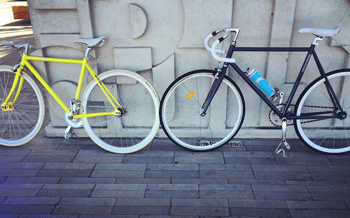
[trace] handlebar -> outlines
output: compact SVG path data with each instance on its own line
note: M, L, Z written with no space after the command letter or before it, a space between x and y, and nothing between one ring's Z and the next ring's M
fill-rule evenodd
M26 54L27 54L28 49L31 48L35 48L35 47L28 44L28 43L20 45L13 45L15 44L11 41L6 41L8 42L1 42L1 44L0 45L5 47L6 48L11 48L9 47L16 48L19 52L22 49L24 49L23 53Z
M204 43L206 49L211 52L212 56L217 60L221 62L235 63L235 59L233 58L226 58L220 57L215 53L219 53L221 54L225 53L225 50L216 49L217 44L221 43L233 32L235 33L234 40L233 38L233 43L235 43L238 36L240 30L236 28L227 28L229 29L220 30L213 32L206 37ZM225 30L226 34L215 41L212 45L212 47L209 46L208 41L213 37L219 33L224 32Z
M3 46L7 48L15 46L13 45L15 44L11 41L7 41L9 42L1 42L1 46Z

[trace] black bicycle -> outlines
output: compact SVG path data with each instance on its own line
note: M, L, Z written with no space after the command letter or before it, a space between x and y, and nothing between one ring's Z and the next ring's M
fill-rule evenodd
M233 138L239 130L243 122L245 114L245 105L242 93L234 81L226 75L229 66L231 66L271 109L270 120L275 126L282 127L282 140L276 151L280 152L290 148L286 140L286 129L288 125L293 125L298 136L305 144L318 151L325 153L342 153L350 151L350 120L347 115L350 105L350 69L342 69L326 73L315 51L315 47L324 37L331 37L339 33L340 27L330 29L314 29L306 28L299 30L299 33L307 33L316 35L310 47L236 47L236 43L240 30L233 28L212 32L205 40L205 46L219 63L218 67L214 70L197 70L189 72L181 76L171 83L165 92L161 100L160 109L161 124L166 134L174 143L191 150L210 150L222 146ZM287 99L284 99L284 93L277 89L272 88L264 78L255 69L249 69L245 72L235 64L235 59L231 57L235 51L290 52L303 52L307 54L293 87ZM292 101L311 57L315 60L320 76L308 85L293 105ZM230 36L231 41L228 51L215 48ZM217 39L210 48L208 42L215 35ZM226 57L221 57L217 54L226 53Z

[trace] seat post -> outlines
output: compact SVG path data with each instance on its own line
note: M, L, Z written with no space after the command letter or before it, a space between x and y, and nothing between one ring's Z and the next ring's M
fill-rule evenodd
M321 37L317 36L312 43L313 45L317 46L318 45L318 41L322 41L323 39L323 37Z
M92 48L91 47L87 47L86 49L84 58L88 60L89 60L88 56L90 51L91 51Z

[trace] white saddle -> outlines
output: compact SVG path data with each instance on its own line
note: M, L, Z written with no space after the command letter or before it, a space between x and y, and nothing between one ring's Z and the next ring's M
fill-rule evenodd
M316 35L318 37L331 37L336 35L340 32L341 28L339 27L334 27L336 28L328 29L321 29L307 28L303 28L299 30L299 33L310 33Z
M105 37L98 37L100 38L85 39L81 38L79 39L75 39L74 42L77 43L82 43L88 47L90 48L95 47L100 47L104 46L107 42L107 38Z

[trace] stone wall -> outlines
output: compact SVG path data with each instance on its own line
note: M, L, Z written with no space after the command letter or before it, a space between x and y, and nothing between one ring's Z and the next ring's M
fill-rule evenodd
M321 28L342 27L342 31L335 38L323 40L316 49L326 71L348 67L349 63L350 2L342 0L318 0L316 5L314 1L304 0L163 0L63 0L58 1L44 0L28 0L36 44L40 49L33 54L67 58L82 58L84 49L80 44L74 44L73 39L106 36L109 41L107 45L94 51L91 55L96 58L92 63L98 73L117 68L136 71L151 81L160 96L173 79L189 71L200 68L213 68L218 64L205 49L203 43L206 36L212 31L228 27L240 28L241 32L236 46L309 46L313 39L311 35L297 33L299 29L304 27ZM304 53L288 53L243 52L234 54L238 65L243 69L250 67L258 69L272 85L285 92L290 91L297 74L305 57ZM268 117L269 108L243 82L233 71L229 73L241 88L246 102L246 116L243 128L237 137L279 137L281 132L272 129ZM80 69L78 65L44 64L36 64L56 92L63 93L62 97L68 106L70 98L63 96L70 92L73 98ZM63 116L63 110L58 110L55 102L50 99L49 105L52 122L46 129L48 135L62 135L62 131L55 131L66 126ZM316 65L311 61L298 93L317 76ZM290 127L287 136L295 136ZM87 76L85 85L91 78ZM163 136L162 130L159 135Z

